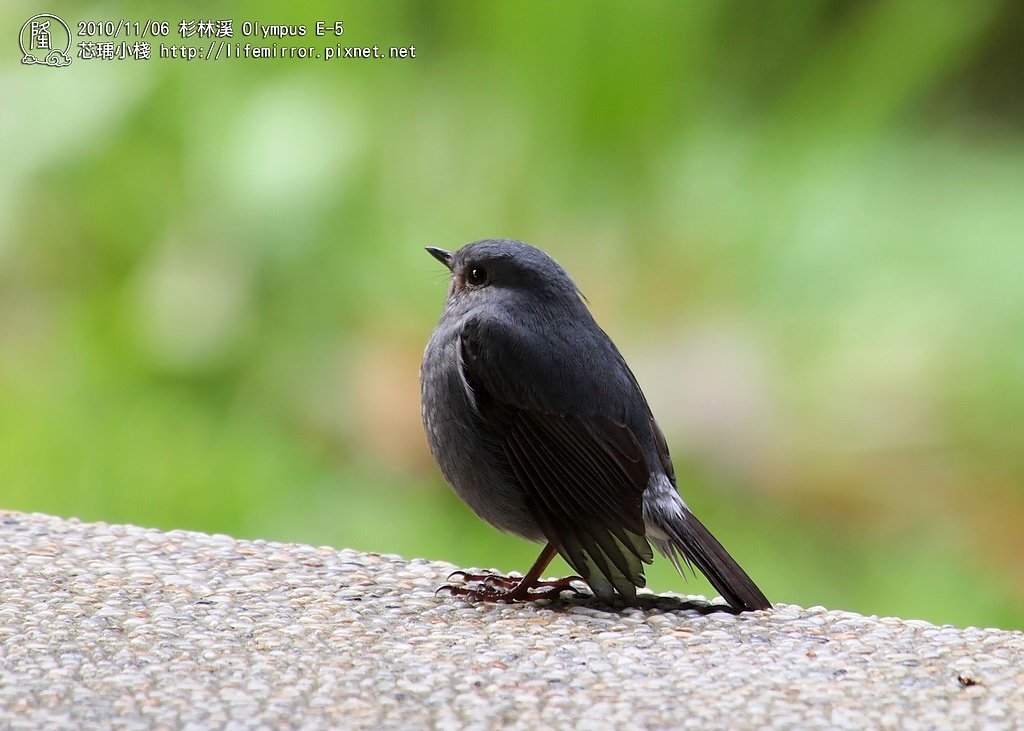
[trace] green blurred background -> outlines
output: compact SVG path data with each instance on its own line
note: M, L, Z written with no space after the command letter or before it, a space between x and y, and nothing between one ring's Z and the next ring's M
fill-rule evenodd
M962 624L1022 627L1024 606L1024 2L992 2L592 3L255 2L244 13L204 3L112 3L2 4L0 97L0 508L386 552L523 572L538 548L482 524L446 488L426 449L419 419L417 373L422 349L440 312L447 280L423 245L454 247L478 238L509 235L541 245L575 275L598 318L631 363L669 439L686 499L774 600ZM180 19L233 19L238 43L243 19L280 24L344 20L346 45L416 46L416 58L402 61L76 61L66 70L21 66L15 39L22 22L44 9L68 20L168 19L174 43ZM703 579L683 583L663 559L649 572L652 589L713 593Z

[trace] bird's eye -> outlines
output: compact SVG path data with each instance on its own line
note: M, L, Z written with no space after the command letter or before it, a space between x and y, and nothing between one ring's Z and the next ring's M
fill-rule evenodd
M466 274L466 281L468 285L475 287L481 286L487 283L488 277L486 270L481 267L471 267Z

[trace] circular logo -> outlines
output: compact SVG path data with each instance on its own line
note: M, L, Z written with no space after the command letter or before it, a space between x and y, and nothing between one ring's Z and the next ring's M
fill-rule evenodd
M19 45L22 52L22 63L28 65L38 64L54 67L63 67L71 64L70 52L72 41L72 35L69 26L58 16L48 13L41 13L30 18L23 26L19 35Z

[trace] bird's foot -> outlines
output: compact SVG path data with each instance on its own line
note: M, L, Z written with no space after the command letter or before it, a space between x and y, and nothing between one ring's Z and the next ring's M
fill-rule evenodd
M583 582L582 577L572 576L550 581L535 580L529 583L522 577L505 576L491 573L481 574L473 574L463 571L457 571L448 576L448 582L455 577L461 578L462 584L448 583L440 587L436 592L447 591L453 596L465 597L476 601L513 603L534 601L540 599L554 600L558 598L562 592L569 591L578 597L584 594L572 582ZM475 582L477 586L467 586Z

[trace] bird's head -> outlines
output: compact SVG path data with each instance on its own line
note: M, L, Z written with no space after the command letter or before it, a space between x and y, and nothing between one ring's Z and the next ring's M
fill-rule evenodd
M512 303L521 298L531 298L534 302L578 304L581 296L575 283L567 272L545 252L521 241L509 239L487 239L468 244L453 252L434 247L426 247L427 251L451 270L451 283L448 295L448 306L469 309L478 303L489 301Z

